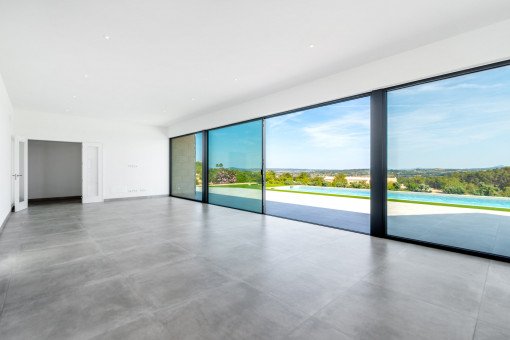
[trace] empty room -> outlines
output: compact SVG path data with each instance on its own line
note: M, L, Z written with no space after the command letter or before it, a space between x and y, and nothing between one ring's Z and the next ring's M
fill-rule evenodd
M272 1L125 1L1 0L0 5L0 340L196 339L339 340L434 339L510 339L510 42L510 4L509 0L389 1L364 0Z

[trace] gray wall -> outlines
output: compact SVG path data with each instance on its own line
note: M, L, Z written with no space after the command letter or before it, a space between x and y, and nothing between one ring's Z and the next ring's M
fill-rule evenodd
M28 195L29 199L82 196L82 148L81 143L60 142L29 140L28 145Z
M194 199L196 194L196 145L195 135L193 133L192 135L176 138L172 140L172 151L171 149L172 157L171 161L172 171L172 194L178 196L190 198Z

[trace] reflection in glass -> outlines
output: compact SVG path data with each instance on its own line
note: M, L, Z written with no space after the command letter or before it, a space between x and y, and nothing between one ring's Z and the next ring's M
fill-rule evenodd
M256 212L262 212L262 184L261 180L262 166L262 120L250 122L210 131L208 143L209 147L209 162L208 166L209 176L209 203Z
M172 157L171 162L171 183L172 195L202 201L202 133L197 133L172 139L171 148L171 153Z
M393 178L388 183L388 234L401 237L499 255L510 256L510 147L510 66L483 71L388 92L388 175Z
M367 233L370 228L370 97L357 99L266 119L266 213L272 215Z

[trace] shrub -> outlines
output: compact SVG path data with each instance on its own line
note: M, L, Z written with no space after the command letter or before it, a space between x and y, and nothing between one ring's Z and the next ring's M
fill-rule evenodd
M420 184L412 191L419 192L425 192L430 193L432 191L429 185L424 184Z
M447 194L457 194L461 195L466 193L466 192L465 188L459 185L457 186L447 186L443 188L443 192Z
M237 180L235 171L230 169L222 169L218 171L213 180L213 183L218 184L224 184L235 183Z

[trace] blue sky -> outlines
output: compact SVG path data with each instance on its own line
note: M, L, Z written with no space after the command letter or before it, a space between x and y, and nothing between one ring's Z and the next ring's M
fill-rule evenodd
M317 108L268 119L266 123L266 141L267 168L344 169L363 168L367 169L370 165L370 99L367 97L350 101Z
M502 165L510 165L510 66L504 67L398 90L388 93L388 169L425 168L481 168Z
M201 133L197 133L195 134L195 138L196 148L195 146L196 154L196 161L202 162L203 149L202 148L203 134Z
M217 164L222 163L224 167L253 169L262 167L262 121L255 121L215 130L209 131L209 164L213 167Z
M482 168L500 165L510 165L510 66L388 92L388 169L429 168ZM267 168L340 169L370 168L370 99L367 97L272 118L266 120L266 144ZM261 121L210 131L210 165L221 163L226 167L261 168Z

